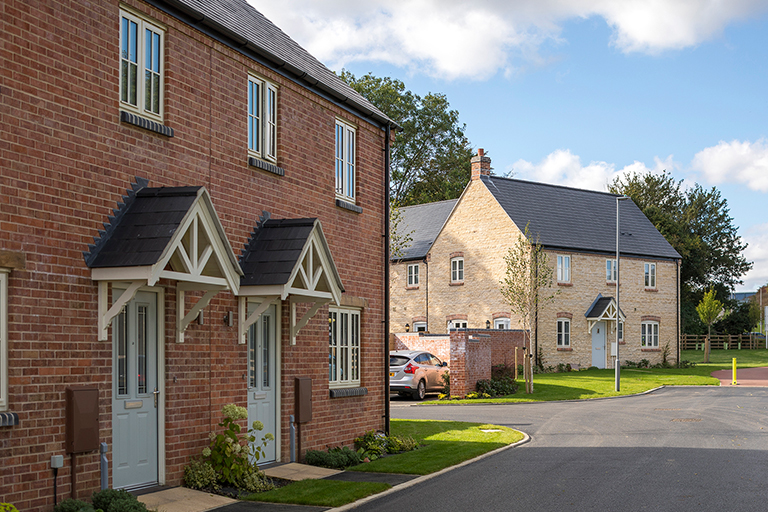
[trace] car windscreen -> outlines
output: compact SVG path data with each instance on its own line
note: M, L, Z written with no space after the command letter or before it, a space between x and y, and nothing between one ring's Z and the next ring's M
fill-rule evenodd
M397 366L402 366L406 364L407 364L410 359L409 357L398 355L390 355L390 367Z

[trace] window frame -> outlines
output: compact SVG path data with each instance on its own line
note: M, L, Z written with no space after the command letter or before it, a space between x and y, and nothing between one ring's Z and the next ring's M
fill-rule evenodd
M655 262L644 262L644 287L647 289L657 289L657 267Z
M617 283L617 259L606 259L606 282L611 283Z
M457 319L455 320L449 320L447 323L447 327L448 331L453 330L460 329L464 329L468 328L467 325L468 325L467 320L461 319ZM458 326L453 325L457 323L459 324L463 324Z
M419 287L419 264L407 264L407 286L412 287Z
M451 276L451 283L463 283L465 274L464 260L465 259L461 256L451 258L450 262Z
M8 389L8 292L8 282L10 269L0 268L0 411L7 411L9 406Z
M556 348L571 348L570 340L571 328L571 320L568 318L564 318L562 317L557 319L556 328Z
M120 108L133 113L162 123L164 118L165 52L165 38L166 28L160 24L151 20L137 12L120 8L119 37L119 63L118 67L119 83L119 100ZM149 69L150 72L156 74L158 79L157 102L157 112L146 109L146 81L147 49L146 34L149 30L158 39L153 39L153 43L157 43L156 50L152 56L157 58L156 69ZM136 104L131 103L130 89L126 90L129 80L127 76L125 82L123 75L123 65L126 61L136 66ZM125 31L127 21L130 28L130 23L136 23L136 61L131 61L130 56L124 55L124 51L131 52L124 45L131 46Z
M658 321L641 321L641 348L652 349L659 349L659 336L660 326ZM650 336L650 340L646 339ZM649 330L651 331L649 335Z
M354 203L356 202L356 134L357 128L353 125L340 119L336 119L335 124L335 155L334 159L335 165L335 193L336 197L342 200Z
M572 275L571 274L571 255L566 255L558 254L556 257L556 265L557 283L570 283Z
M344 388L359 387L361 380L361 350L362 346L361 317L361 310L347 307L329 307L329 388ZM344 347L343 342L343 326L342 315L349 315L350 322L347 329L348 340L346 356L343 352ZM348 378L340 378L343 368L347 368ZM332 362L335 354L337 363L335 371ZM355 342L355 326L356 330L356 345ZM334 333L336 342L334 345Z
M509 317L498 317L493 320L494 329L509 330L511 329L511 321Z
M278 87L273 83L254 74L249 74L247 88L247 129L248 137L247 146L249 155L257 158L275 163L277 162L277 115ZM259 107L259 115L253 115L254 105L254 87L258 87L256 103ZM257 120L256 125L259 130L258 136L254 136L253 131L254 122L253 118Z
M427 322L423 321L419 321L421 322L414 322L413 325L413 332L426 332L427 330Z

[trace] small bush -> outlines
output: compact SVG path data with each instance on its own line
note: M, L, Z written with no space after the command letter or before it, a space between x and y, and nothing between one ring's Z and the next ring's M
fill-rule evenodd
M404 436L390 435L387 439L387 452L391 454L396 453L411 451L418 448L418 443L412 436Z
M184 482L186 486L192 489L200 489L209 488L216 491L219 486L217 482L218 474L208 462L197 459L192 461L189 465L184 468Z
M327 451L313 450L307 450L305 460L306 464L334 469L343 469L361 463L362 459L357 452L347 447L332 448Z
M450 393L450 372L447 370L441 374L441 379L443 383L442 394L449 395Z
M19 512L17 508L13 505L9 503L0 503L0 512Z
M251 465L251 469L245 472L240 478L237 483L237 488L250 492L262 492L274 489L276 487L267 479L265 474Z
M678 363L678 367L681 368L692 368L696 366L696 363L687 360L683 360Z
M515 393L517 389L517 385L515 381L507 376L499 379L483 380L477 381L476 386L476 390L480 395L485 394L489 395L491 397L496 397L510 395Z
M354 446L361 454L362 458L369 458L369 460L374 460L387 453L387 445L388 443L386 435L382 432L378 432L371 430L354 440Z
M92 505L83 501L70 498L68 498L57 504L54 508L54 512L94 512L94 509Z
M104 512L149 512L144 503L140 502L134 496L132 500L126 499L117 499L111 502L108 509L105 509Z

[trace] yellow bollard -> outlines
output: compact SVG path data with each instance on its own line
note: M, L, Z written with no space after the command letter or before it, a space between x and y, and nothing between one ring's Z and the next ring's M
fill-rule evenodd
M733 358L732 363L732 385L738 385L737 380L737 367L736 358Z

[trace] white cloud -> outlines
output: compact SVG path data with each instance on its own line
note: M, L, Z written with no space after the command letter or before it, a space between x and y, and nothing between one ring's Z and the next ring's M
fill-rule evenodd
M754 262L754 268L743 277L744 284L737 287L737 291L754 291L768 282L768 223L753 226L746 230L743 239L749 244L744 253L745 258L749 261Z
M768 192L768 140L760 139L753 143L746 141L742 142L735 140L731 142L720 141L716 146L706 148L695 155L691 165L692 171L701 175L704 181L717 185L723 183L738 183L745 184L752 190L763 192Z
M653 168L647 167L644 163L636 161L617 171L614 164L601 161L594 161L586 165L582 165L580 157L571 153L568 149L559 149L546 156L542 161L536 164L520 159L512 165L511 171L515 178L601 191L605 191L610 183L618 176L627 173L659 172L679 167L673 160L672 155L663 160L656 157Z
M263 0L247 0L320 60L335 70L356 61L384 62L413 71L449 79L464 78L483 80L500 72L508 75L520 64L546 62L538 53L544 41L559 41L563 22L576 18L602 17L613 30L612 44L625 52L657 53L665 50L689 47L717 36L730 23L756 15L766 9L765 2L760 0L580 0L495 0L480 2L461 0L371 0L364 2L353 0L285 0L278 2Z

